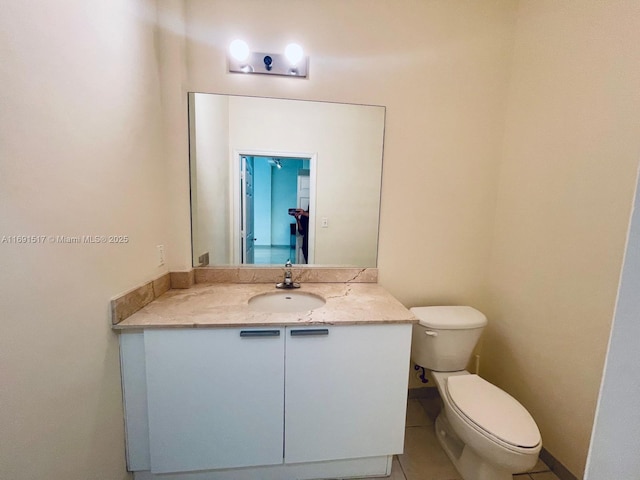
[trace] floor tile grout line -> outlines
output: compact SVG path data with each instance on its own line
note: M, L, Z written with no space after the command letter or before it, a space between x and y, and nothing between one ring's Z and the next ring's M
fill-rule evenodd
M407 476L401 463L399 460L398 456L396 454L395 458L397 461L398 466L399 464L400 470L401 472L404 479L404 480L408 480L407 477ZM392 463L393 465L393 462Z

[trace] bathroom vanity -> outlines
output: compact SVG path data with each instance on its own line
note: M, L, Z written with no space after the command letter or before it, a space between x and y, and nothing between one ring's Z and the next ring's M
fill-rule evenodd
M371 283L305 283L296 293L318 297L326 303L311 310L292 311L262 302L255 306L251 299L276 291L273 284L197 284L187 289L170 290L113 327L120 332L121 356L126 426L128 468L137 479L190 480L221 479L302 479L389 475L392 455L402 453L403 447L411 333L415 317L379 285Z

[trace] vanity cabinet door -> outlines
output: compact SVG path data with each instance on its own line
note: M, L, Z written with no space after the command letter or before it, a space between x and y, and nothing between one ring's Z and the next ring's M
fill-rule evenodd
M403 448L411 334L411 324L387 324L349 326L287 327L285 370L285 463L307 462L397 454L402 452Z
M253 328L241 329L206 329L145 330L144 337L146 365L151 472L156 473L177 472L262 465L282 464L283 460L283 435L284 329Z

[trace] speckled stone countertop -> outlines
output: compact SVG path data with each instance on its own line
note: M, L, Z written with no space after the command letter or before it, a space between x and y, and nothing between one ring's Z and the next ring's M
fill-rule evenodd
M323 297L326 301L325 305L315 309L301 312L272 313L253 310L248 303L249 299L256 295L278 291L272 283L235 284L227 283L197 284L187 289L171 289L129 317L112 327L118 330L153 328L238 327L246 326L301 325L327 324L332 325L346 325L376 323L417 323L415 316L381 286L371 283L309 283L294 291L314 294Z

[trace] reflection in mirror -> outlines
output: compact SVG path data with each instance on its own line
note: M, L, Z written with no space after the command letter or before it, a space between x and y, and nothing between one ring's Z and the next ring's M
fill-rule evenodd
M208 94L189 93L189 110L192 237L193 266L215 265L282 264L288 259L297 264L376 267L385 107Z
M313 242L309 242L313 217L310 211L310 184L311 158L291 158L240 153L240 230L240 264L284 264L289 260L293 263L304 264L313 263L314 253Z

